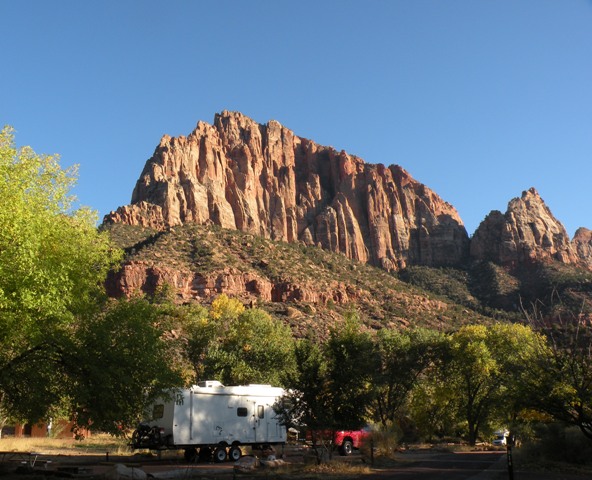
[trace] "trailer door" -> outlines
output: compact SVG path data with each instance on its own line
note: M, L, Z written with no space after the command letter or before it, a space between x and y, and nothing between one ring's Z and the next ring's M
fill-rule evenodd
M255 442L264 442L268 441L267 436L267 427L265 415L265 406L262 404L255 403L255 411L254 418L255 423L254 427L255 437Z

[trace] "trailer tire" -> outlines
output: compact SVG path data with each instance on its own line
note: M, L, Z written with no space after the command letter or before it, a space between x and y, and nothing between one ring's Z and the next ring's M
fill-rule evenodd
M133 431L132 438L132 447L135 448L139 448L141 445L141 435L139 430L137 429Z
M239 460L242 456L242 452L239 446L235 445L236 446L232 446L229 450L228 455L231 461L235 462Z
M196 461L198 457L197 450L194 448L186 448L184 451L184 458L187 462L192 463L196 462Z
M227 451L225 447L219 447L215 449L214 454L214 459L216 463L221 463L227 460L228 456Z

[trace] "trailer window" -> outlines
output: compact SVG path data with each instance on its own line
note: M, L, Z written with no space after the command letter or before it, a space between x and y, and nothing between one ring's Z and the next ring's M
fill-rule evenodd
M158 405L154 405L152 419L154 419L154 420L163 418L164 414L164 404L156 404Z
M242 417L247 417L248 415L248 411L246 407L238 407L237 410L237 416Z
M263 419L264 417L264 407L263 405L259 405L257 406L258 418Z

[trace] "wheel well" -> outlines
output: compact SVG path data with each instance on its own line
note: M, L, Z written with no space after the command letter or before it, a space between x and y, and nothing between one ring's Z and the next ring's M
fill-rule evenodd
M231 446L236 447L240 446L240 442L238 441L233 441L231 445Z

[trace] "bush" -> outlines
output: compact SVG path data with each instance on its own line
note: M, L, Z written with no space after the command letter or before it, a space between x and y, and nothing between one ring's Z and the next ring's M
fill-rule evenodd
M542 465L546 463L562 462L579 465L592 465L592 441L585 437L579 428L571 426L567 427L560 423L552 423L550 424L540 424L534 427L534 432L536 437L525 442L522 449L520 449L519 457L522 463Z
M378 430L373 428L371 437L366 438L361 445L360 452L365 459L372 458L371 449L375 450L372 456L376 457L393 458L394 454L400 445L402 434L401 430L396 426L391 427L391 428Z
M447 297L457 303L473 309L479 308L480 305L478 301L470 292L468 288L469 279L466 272L457 269L449 268L434 268L422 266L412 266L400 272L399 277L401 280L441 296Z

